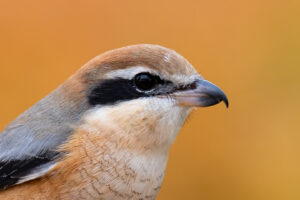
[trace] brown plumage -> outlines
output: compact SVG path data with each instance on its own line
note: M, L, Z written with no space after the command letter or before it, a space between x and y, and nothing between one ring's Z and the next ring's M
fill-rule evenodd
M19 139L15 136L22 135L25 140L16 147L8 146L17 150L0 155L0 166L2 161L4 168L13 162L17 172L6 169L0 199L18 200L23 199L154 199L158 193L163 179L167 161L169 149L189 112L194 106L210 106L222 101L228 104L225 94L218 88L201 77L187 60L174 51L157 45L134 45L106 52L90 61L53 92L20 116L0 135L0 141L8 142ZM18 149L25 148L25 154L18 152Z

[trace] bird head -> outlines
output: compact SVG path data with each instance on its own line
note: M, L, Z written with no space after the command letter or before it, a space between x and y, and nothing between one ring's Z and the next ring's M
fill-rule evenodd
M160 185L164 174L169 149L190 111L194 108L214 105L222 101L228 106L227 96L218 87L204 79L185 58L174 51L157 45L147 45L143 44L125 47L107 52L91 60L59 87L32 107L23 113L0 134L0 169L0 176L0 189L41 177L52 170L59 170L53 174L70 174L81 168L84 173L90 168L92 173L106 174L106 170L116 172L121 168L127 166L130 177L133 168L140 177L156 177L145 186L139 182L135 187L139 189ZM129 186L126 178L126 187L134 187L134 184ZM103 174L102 178L108 181L107 176ZM117 184L117 191L123 187ZM154 189L156 195L158 190Z
M83 98L88 106L83 118L84 124L81 128L86 129L107 138L117 140L128 148L143 149L143 150L156 149L168 150L189 113L194 107L204 107L211 106L223 101L228 107L228 101L226 95L215 85L205 80L186 59L174 51L158 45L151 45L144 44L140 45L135 45L109 51L91 60L64 84L70 99L78 99Z

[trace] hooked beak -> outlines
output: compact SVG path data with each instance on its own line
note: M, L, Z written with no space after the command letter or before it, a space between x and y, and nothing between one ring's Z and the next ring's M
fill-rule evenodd
M206 80L196 80L191 86L189 89L178 91L180 92L173 93L172 97L173 96L177 102L178 105L194 107L206 107L211 106L217 104L222 101L225 103L226 107L229 105L228 100L225 94L220 88Z

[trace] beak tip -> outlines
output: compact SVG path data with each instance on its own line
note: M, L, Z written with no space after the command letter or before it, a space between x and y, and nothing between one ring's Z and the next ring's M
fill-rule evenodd
M223 101L227 109L229 106L229 102L227 96L226 97L225 93L222 92L222 96L220 100Z
M220 88L213 84L208 81L205 80L201 80L199 83L200 86L204 86L204 91L213 99L215 99L215 104L216 104L222 101L223 101L227 109L229 107L229 103L228 99L226 95ZM214 104L210 104L213 105L215 105Z
M229 107L229 103L227 99L225 100L224 101L224 102L226 106L227 110Z

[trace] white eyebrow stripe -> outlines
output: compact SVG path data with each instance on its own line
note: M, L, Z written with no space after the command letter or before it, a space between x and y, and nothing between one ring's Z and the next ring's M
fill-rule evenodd
M152 74L160 76L163 79L168 80L178 85L184 85L192 83L194 81L199 78L202 79L200 75L199 74L195 74L190 76L187 76L183 74L174 74L169 77L166 77L166 76L162 74L158 74L156 71L146 67L140 66L135 66L124 69L121 69L109 72L106 74L105 75L105 79L123 78L124 79L133 79L135 76L136 75L143 72L147 72Z
M125 69L121 69L113 71L110 72L105 75L105 78L108 79L118 78L131 79L137 74L139 73L146 72L154 74L158 74L157 73L149 68L140 66L136 66L134 67L127 68Z

